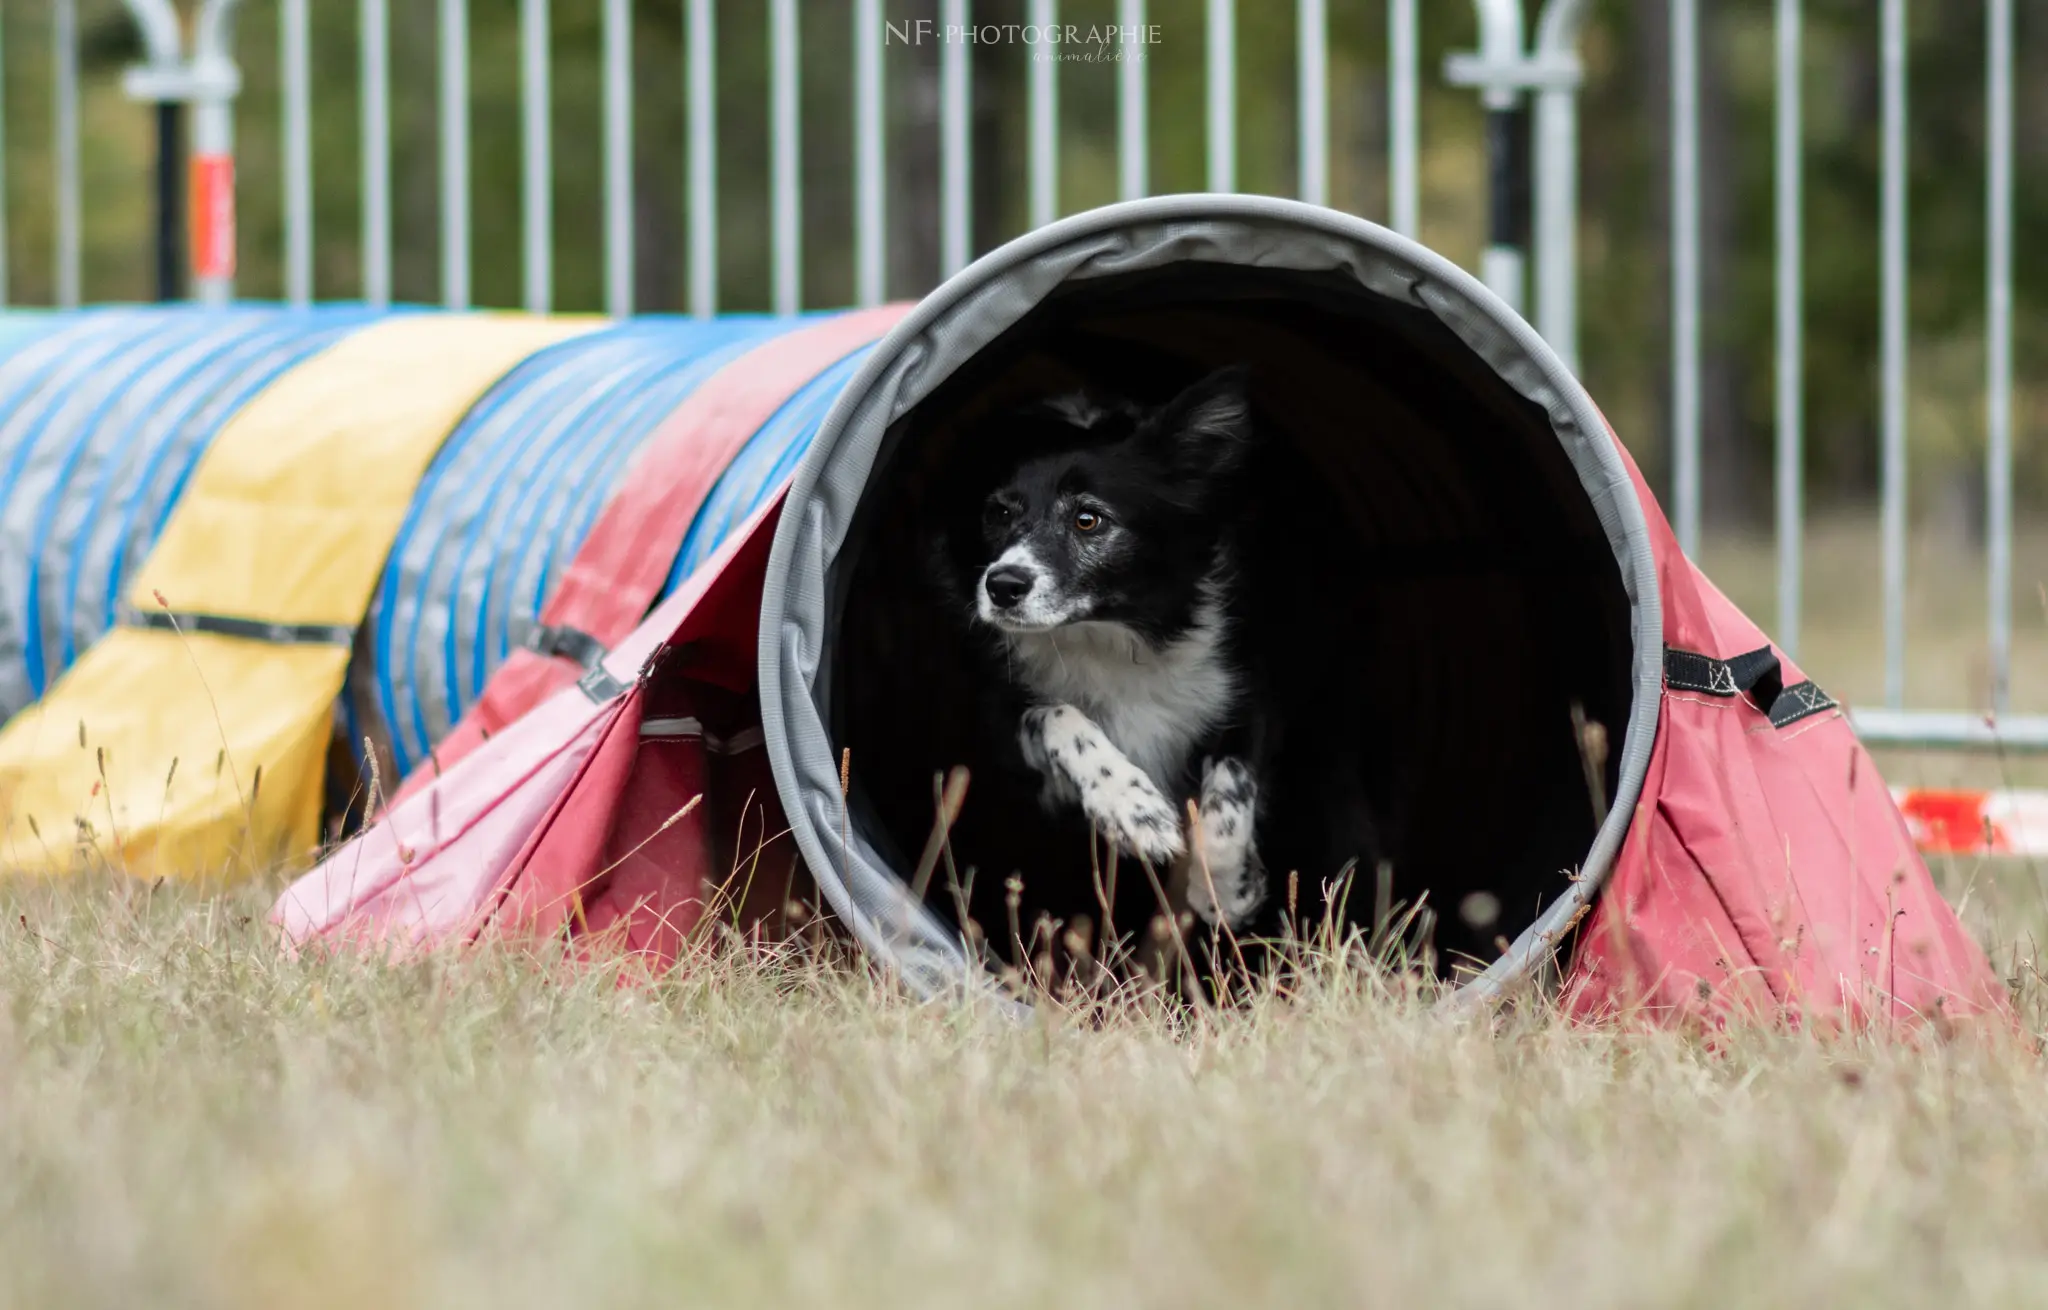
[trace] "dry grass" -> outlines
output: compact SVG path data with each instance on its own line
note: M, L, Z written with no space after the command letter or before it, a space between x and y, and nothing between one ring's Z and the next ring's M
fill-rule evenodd
M1136 1009L1094 1029L1054 1014L1035 1024L905 1001L871 979L795 962L711 965L647 989L558 974L503 950L389 968L351 960L286 962L269 948L257 892L212 901L126 883L0 884L6 928L0 961L0 1304L137 1306L984 1305L1900 1305L2033 1303L2048 1295L2048 1110L2042 1057L2017 1037L1917 1046L1741 1032L1718 1052L1681 1033L1574 1029L1540 1010L1463 1026L1368 975L1328 974L1300 1000L1181 1020Z
M1949 1045L1739 1031L1713 1046L1681 1032L1573 1028L1536 1005L1489 1025L1457 1022L1372 973L1325 970L1305 995L1222 1015L1129 1008L1094 1026L1051 1011L1034 1023L907 1001L874 979L800 961L711 963L645 988L563 973L501 948L395 967L279 957L262 925L266 888L213 899L125 882L0 882L0 1305L227 1306L1034 1305L1908 1306L2048 1303L2048 1065L2031 1036L1977 1033ZM2041 867L1966 865L1937 870L2015 984L2028 1032L2048 1031L2048 992L2033 964L2048 916L2048 876ZM1866 533L1852 525L1815 532L1808 667L1831 689L1869 696L1879 667L1867 606L1832 607L1870 587ZM1968 594L1916 591L1917 700L1970 704ZM1768 553L1734 542L1708 554L1730 594L1768 615ZM2022 703L2043 709L2045 658L2025 657ZM2048 622L2022 611L2024 652L2048 653ZM1968 781L2012 780L2013 765L1977 760Z

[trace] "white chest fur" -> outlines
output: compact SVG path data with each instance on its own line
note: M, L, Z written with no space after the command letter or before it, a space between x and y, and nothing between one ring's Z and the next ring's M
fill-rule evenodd
M1071 704L1090 717L1129 760L1145 772L1163 791L1172 788L1196 744L1233 710L1240 688L1224 651L1222 623L1214 608L1204 607L1187 633L1157 649L1120 624L1080 622L1037 633L1005 633L1015 672L1021 682L1042 704Z

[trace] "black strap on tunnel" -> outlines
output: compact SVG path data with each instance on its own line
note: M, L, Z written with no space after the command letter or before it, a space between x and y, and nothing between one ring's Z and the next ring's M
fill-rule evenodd
M541 625L531 630L524 643L527 649L545 657L570 659L587 670L597 669L607 652L603 644L591 634L567 625Z
M330 645L348 647L354 643L355 629L352 625L332 624L295 624L205 613L136 608L128 610L124 617L127 626L164 631L210 634L282 645Z
M1787 686L1783 682L1782 666L1773 649L1768 646L1726 660L1667 646L1665 654L1665 682L1672 689L1731 699L1746 694L1767 716L1775 727L1783 728L1799 720L1836 707L1838 703L1810 680Z
M1769 707L1769 717L1775 727L1782 728L1809 716L1837 708L1838 702L1809 679L1786 687Z

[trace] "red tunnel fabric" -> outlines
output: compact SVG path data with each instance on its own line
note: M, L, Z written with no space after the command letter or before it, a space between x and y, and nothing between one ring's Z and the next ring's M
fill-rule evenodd
M637 626L660 593L684 537L718 479L747 440L797 391L836 361L880 338L911 306L892 304L836 316L766 341L719 370L689 397L663 424L603 512L542 609L540 623L587 633L607 649ZM398 798L414 794L434 776L585 671L573 658L513 649L458 724L399 790Z
M1615 869L1579 936L1564 994L1573 1013L1588 1017L1627 1011L1848 1024L2010 1013L2007 994L1984 954L1939 892L1872 760L1838 707L1778 727L1752 697L1700 695L1666 682L1649 774ZM1765 635L1683 555L1661 510L1623 447L1655 552L1666 647L1727 659L1768 646ZM1780 653L1783 685L1796 686L1805 676Z
M270 913L293 949L321 940L398 951L467 942L488 930L545 936L613 929L660 964L672 964L682 936L702 914L704 878L725 835L714 829L753 799L751 828L762 842L782 831L758 748L744 761L739 786L688 809L702 768L673 768L635 780L642 758L659 765L661 752L640 753L651 668L681 675L722 701L750 699L760 590L781 497L778 493L606 657L605 666L628 690L599 705L576 685L566 686L411 794L284 891ZM686 643L691 651L686 671L665 656ZM672 704L677 689L664 685L661 695Z
M705 909L704 883L744 861L746 841L721 838L738 800L760 841L784 828L759 752L711 750L713 705L732 744L759 718L751 697L760 594L779 498L765 507L605 660L630 689L601 707L567 687L408 797L286 892L272 912L295 947L326 938L415 947L470 940L487 929L588 951L596 933L611 933L657 966L670 964ZM1626 1013L1658 1020L1736 1018L1826 1026L2012 1014L1988 959L1938 892L1893 800L1839 707L1780 726L1748 695L1700 695L1666 683L1650 770L1611 880L1572 939L1563 992L1568 1012L1589 1020ZM1658 567L1666 647L1728 660L1768 645L1763 634L1685 558L1633 461L1628 461ZM704 707L694 746L679 754L647 728ZM1780 657L1787 686L1804 677ZM674 651L686 641L692 649L687 668Z

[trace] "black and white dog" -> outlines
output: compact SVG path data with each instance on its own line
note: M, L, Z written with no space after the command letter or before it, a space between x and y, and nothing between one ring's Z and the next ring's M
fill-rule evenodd
M1024 761L1041 780L1040 803L1056 814L1078 807L1100 835L1159 870L1172 870L1190 908L1208 925L1242 929L1278 906L1268 868L1326 879L1345 859L1371 859L1373 837L1347 752L1317 747L1298 721L1311 704L1261 631L1300 597L1261 593L1252 568L1286 535L1285 508L1269 494L1244 371L1233 367L1209 375L1157 407L1091 393L1070 394L1008 415L987 433L975 504L959 506L937 543L934 562L963 618L989 640L999 720L1011 722ZM1287 865L1266 861L1276 840ZM1305 769L1317 772L1302 785L1289 785Z

